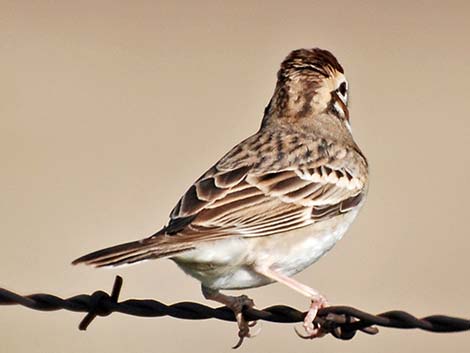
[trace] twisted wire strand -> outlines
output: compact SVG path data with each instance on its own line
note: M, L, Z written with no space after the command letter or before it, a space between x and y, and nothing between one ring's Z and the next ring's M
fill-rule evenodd
M118 301L123 282L121 277L117 275L110 295L103 291L99 290L90 295L83 294L64 299L50 294L35 294L23 296L0 287L0 305L21 305L34 310L47 311L65 310L77 312L86 312L87 314L79 325L79 330L85 330L97 316L107 316L114 312L143 317L154 317L169 316L181 319L200 320L213 318L226 321L236 321L233 312L227 307L212 308L201 304L190 302L183 302L167 305L155 300L145 299L131 299L123 301ZM374 326L379 326L404 329L411 329L415 328L433 332L453 332L470 331L470 320L442 315L436 315L418 318L406 312L396 310L374 315L352 307L344 306L333 306L320 309L314 323L321 326L324 331L331 334L338 339L349 340L359 331L369 334L376 334L379 330ZM276 305L262 309L246 308L243 312L244 317L249 321L260 320L279 323L291 323L302 322L306 314L292 307L281 305Z

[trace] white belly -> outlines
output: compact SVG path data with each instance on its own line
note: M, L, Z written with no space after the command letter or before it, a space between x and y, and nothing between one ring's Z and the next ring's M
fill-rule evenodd
M336 242L342 237L359 212L358 208L347 213L292 232L288 232L264 237L235 237L204 243L200 245L195 249L172 258L185 272L201 281L204 286L215 289L239 289L256 287L268 284L272 281L253 270L258 266L269 267L286 275L291 276L303 270L312 264L333 247Z

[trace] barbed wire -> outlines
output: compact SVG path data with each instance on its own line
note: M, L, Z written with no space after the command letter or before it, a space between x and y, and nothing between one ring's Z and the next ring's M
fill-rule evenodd
M79 330L86 330L93 320L98 316L107 316L114 312L143 317L155 317L168 316L181 319L200 320L212 318L227 321L236 321L232 310L226 307L213 308L198 303L188 302L183 302L167 305L155 300L147 299L131 299L123 301L118 301L123 282L121 276L116 276L112 291L110 295L103 291L99 290L90 295L83 294L64 299L50 294L35 294L23 296L0 287L0 305L21 305L34 310L49 311L64 310L88 313L79 324ZM336 338L344 340L352 339L359 330L367 334L375 334L379 332L376 326L405 329L418 329L434 332L453 332L470 331L470 320L442 315L436 315L418 318L406 312L396 310L374 315L349 306L333 306L320 309L313 323L320 326L324 332L332 335ZM281 305L275 305L263 309L247 308L243 311L244 318L249 321L261 320L279 323L291 323L302 322L306 314L292 307Z

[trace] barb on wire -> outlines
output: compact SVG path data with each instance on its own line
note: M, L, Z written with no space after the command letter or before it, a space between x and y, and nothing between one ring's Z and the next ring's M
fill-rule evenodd
M25 297L0 287L0 305L21 305L36 310L47 311L64 310L87 313L79 325L79 330L85 330L97 316L107 316L114 312L143 317L155 317L168 316L183 319L199 320L213 318L228 321L236 321L233 312L226 307L212 308L201 304L189 302L182 302L170 305L164 304L155 300L146 299L142 300L133 299L122 301L118 300L123 281L121 277L117 275L110 295L103 291L97 291L90 295L84 294L64 299L48 294L32 294ZM352 339L358 330L368 334L378 334L377 326L406 329L416 328L433 332L453 332L470 331L470 320L442 315L427 316L419 319L404 311L390 311L375 315L347 306L333 306L320 309L314 323L321 326L323 331L332 334L335 338L346 340ZM254 308L244 310L243 315L249 321L260 320L281 323L291 323L302 322L306 313L284 305L276 305L259 310Z

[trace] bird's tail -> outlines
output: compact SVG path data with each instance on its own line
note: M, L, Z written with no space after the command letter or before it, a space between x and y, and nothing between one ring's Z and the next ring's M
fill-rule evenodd
M85 255L73 261L74 265L82 263L96 267L117 266L134 263L146 260L172 256L191 249L195 246L193 242L182 242L174 241L175 236L170 236L163 233L158 233L151 237L137 241L129 242L106 248Z

